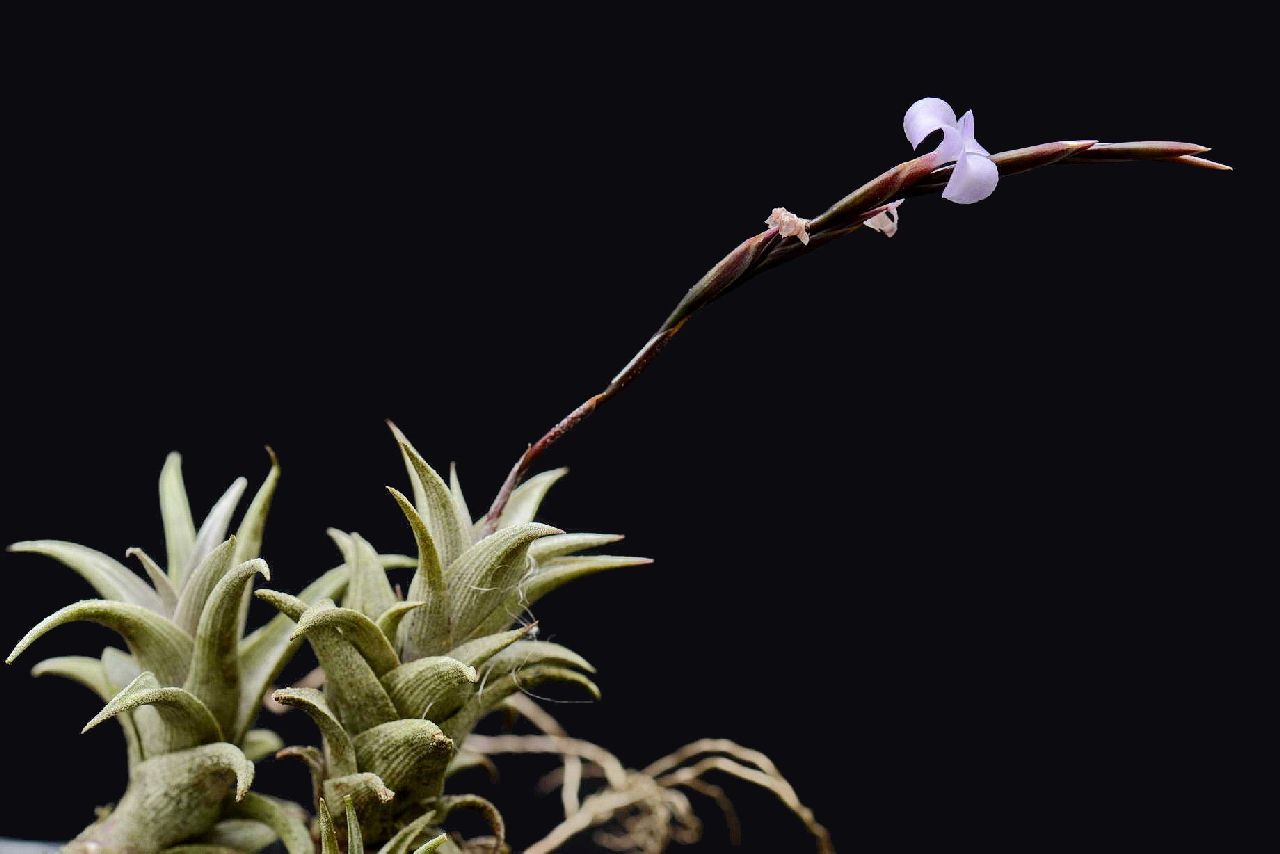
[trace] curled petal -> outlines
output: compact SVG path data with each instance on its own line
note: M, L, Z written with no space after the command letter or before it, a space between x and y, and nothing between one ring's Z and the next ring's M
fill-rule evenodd
M868 219L863 223L866 227L882 233L887 237L892 238L898 229L898 216L897 210L904 200L900 199L883 206L883 209Z
M974 127L974 116L973 111L969 110L959 119L958 126L961 142L966 153L978 153L989 157L989 152L976 141Z
M942 194L943 198L959 204L971 204L987 198L994 190L998 181L998 170L994 162L986 156L975 153L966 153L957 162L955 169Z
M771 228L776 228L780 236L784 238L791 237L796 237L804 244L808 245L809 239L808 231L809 221L798 216L781 207L773 209L770 216L766 219L765 224Z
M925 98L917 101L905 112L903 124L905 135L914 148L918 148L921 142L931 133L937 130L956 127L957 121L954 111L946 102L938 98Z

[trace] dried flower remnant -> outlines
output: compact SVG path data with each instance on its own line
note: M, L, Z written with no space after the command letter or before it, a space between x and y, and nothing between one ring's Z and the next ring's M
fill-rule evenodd
M770 216L766 219L765 224L769 227L777 230L779 235L784 238L795 237L799 239L801 243L807 245L810 238L808 232L809 220L801 218L782 207L773 208Z
M971 204L987 198L995 189L999 176L998 170L988 151L977 142L974 136L974 117L971 109L957 120L953 109L943 100L936 98L925 98L915 102L905 113L903 127L907 138L915 149L931 133L938 130L943 131L943 139L932 154L938 165L949 162L956 164L951 177L942 193L943 198L961 204Z
M896 233L898 229L899 215L897 210L904 200L900 199L885 206L883 210L863 222L866 227L884 234L887 237L892 238Z

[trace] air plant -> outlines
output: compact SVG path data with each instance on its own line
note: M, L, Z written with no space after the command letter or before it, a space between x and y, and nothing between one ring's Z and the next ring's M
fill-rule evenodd
M128 651L108 648L98 657L72 656L41 661L32 671L78 680L105 701L86 729L113 717L125 731L130 783L118 804L71 841L66 850L92 852L257 851L278 837L290 853L358 854L376 844L384 854L505 850L505 826L496 807L480 797L448 791L452 774L505 753L555 754L563 764L548 781L562 792L564 822L527 851L544 854L593 827L600 842L614 850L660 852L671 842L694 842L699 828L683 790L709 795L721 806L736 833L731 801L706 775L716 771L770 790L801 819L819 851L834 851L829 835L766 756L724 740L699 740L639 770L628 770L605 749L573 739L522 690L547 681L568 682L597 697L591 665L575 651L538 639L527 609L561 585L598 572L647 564L647 559L593 553L621 538L615 535L568 533L535 520L542 499L564 470L528 476L545 450L633 381L698 311L755 276L864 227L893 237L905 199L932 193L962 205L986 199L1004 178L1051 165L1157 161L1217 170L1230 168L1203 158L1206 147L1178 142L1054 142L991 154L976 141L973 112L959 116L941 99L925 98L905 112L903 130L913 147L941 131L938 147L884 172L810 220L774 207L763 231L743 241L694 284L643 347L603 389L569 413L518 458L486 512L473 519L455 470L446 482L394 426L413 496L388 488L414 539L416 557L379 553L359 534L330 531L343 560L295 596L266 588L255 594L281 613L245 637L251 582L271 574L258 555L279 469L275 462L233 537L225 535L246 483L238 479L196 529L175 453L160 473L160 496L167 551L164 568L140 550L131 549L151 583L101 552L57 540L17 543L10 550L46 554L76 570L100 595L49 615L16 643L10 663L50 629L77 620L95 621L120 633ZM254 761L271 755L297 757L311 770L314 797L307 808L252 791ZM253 725L267 694L275 709L299 709L315 722L321 745L284 747L274 733ZM305 639L319 660L323 682L271 690L287 660ZM475 728L497 708L525 716L541 735L477 735ZM452 812L478 809L492 826L492 836L467 842L447 833ZM396 566L414 569L407 595L401 598L385 571Z

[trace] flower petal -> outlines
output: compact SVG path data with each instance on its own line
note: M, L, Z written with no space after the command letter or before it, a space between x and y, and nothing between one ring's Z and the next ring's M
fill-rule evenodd
M954 110L944 101L938 98L925 98L917 101L905 112L903 123L905 135L914 148L918 148L919 144L933 131L949 127L954 128L957 122Z
M977 153L989 157L989 152L976 141L974 130L974 118L973 111L969 110L959 119L958 126L962 144L966 153Z
M994 190L998 181L998 170L994 162L981 154L965 153L957 162L953 173L942 194L943 198L959 204L971 204L987 198Z

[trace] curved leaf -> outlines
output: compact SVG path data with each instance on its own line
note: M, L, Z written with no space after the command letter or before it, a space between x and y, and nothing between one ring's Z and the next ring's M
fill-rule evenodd
M468 687L479 679L474 667L449 657L440 656L418 659L391 670L382 677L382 683L402 716L442 719L456 711L470 693Z
M537 623L533 623L511 630L489 634L463 644L450 651L449 656L477 668L481 666L494 656L514 643L536 632Z
M338 777L356 773L358 769L354 750L349 735L329 708L322 694L318 690L307 688L289 688L276 691L272 698L285 705L301 708L316 724L324 740L332 773Z
M568 474L568 468L560 468L541 473L529 478L512 492L499 520L498 529L532 522L547 492L555 483Z
M268 474L254 496L237 530L236 537L237 545L232 564L237 565L261 556L261 550L267 519L280 477L280 467L273 449L268 446L266 450L271 464ZM251 597L250 591L246 590L242 596L238 617L237 637L244 636Z
M462 529L467 540L467 546L473 543L474 539L471 535L473 518L471 514L461 486L456 464L451 462L449 482L450 490L454 505L455 513L461 524Z
M435 723L419 719L397 719L372 728L355 736L353 740L359 767L365 771L377 774L387 786L398 792L403 788L422 795L425 785L426 795L438 794L438 783L453 753L454 744Z
M440 798L437 810L441 817L442 822L458 809L470 809L479 811L484 817L492 830L494 839L493 846L493 851L501 851L505 849L505 823L499 811L493 803L477 795L466 794Z
M409 523L414 536L418 554L418 571L415 575L410 595L413 599L415 588L419 593L426 591L441 593L445 590L444 569L436 545L424 521L412 503L400 491L388 486L387 488Z
M240 697L240 660L238 654L238 615L244 592L257 573L269 580L270 572L266 563L259 558L244 563L224 575L211 592L201 614L197 628L191 666L184 687L205 703L227 733L235 733ZM198 570L184 594L195 588L200 575Z
M103 599L129 603L142 606L159 613L163 610L159 595L139 577L119 562L98 551L73 543L56 540L39 540L14 543L7 548L11 552L40 554L55 559L72 569L88 582Z
M369 664L354 646L342 637L338 630L328 626L313 626L306 631L306 636L327 675L328 701L338 719L349 732L357 733L376 725L396 718L398 713ZM291 618L301 621L308 611L301 609L303 602L286 594L264 590L257 593L258 597L271 603Z
M413 854L430 854L440 849L447 840L446 834L441 834L421 845Z
M397 794L387 787L378 774L363 772L339 777L332 777L324 781L324 797L336 803L345 803L349 799L353 799L358 814L362 814L369 810L392 802Z
M136 557L142 565L153 585L161 603L162 607L161 613L167 616L172 616L176 607L178 599L177 594L169 578L161 567L141 548L134 547L126 550L126 557Z
M159 499L166 543L167 565L173 587L181 589L186 576L195 541L196 532L183 479L180 454L172 451L166 458L159 480Z
M181 688L161 687L153 673L144 672L121 691L82 729L83 734L107 719L142 706L154 706L165 726L157 743L147 745L148 753L170 753L223 740L222 731L213 716L200 700Z
M414 842L426 832L435 821L436 815L435 811L429 809L422 815L403 827L380 849L379 854L408 854ZM437 847L440 843L436 840L444 839L442 834L430 840L423 848L433 845ZM423 849L419 848L413 854L417 854ZM433 847L426 850L434 850Z
M235 816L255 820L271 828L280 839L289 854L314 854L314 847L308 828L300 817L294 812L291 804L256 793L250 792L237 804L231 808L230 813Z
M535 523L527 523L496 531L467 550L451 568L448 580L450 602L454 617L451 636L446 648L470 639L474 631L507 597L526 574L531 564L527 554L529 545L540 537L562 533L559 529Z
M195 569L202 563L218 544L225 541L231 518L247 485L246 479L242 477L236 479L210 511L197 533L192 551L187 564L186 581L179 589L180 593L184 591Z
M274 756L276 752L284 747L284 742L278 734L268 729L251 729L245 735L241 747L247 758L254 762Z
M539 562L614 543L624 539L623 535L583 533L567 533L541 539L530 546L529 555Z
M345 562L352 567L352 573L343 605L362 613L371 619L376 619L396 602L396 597L377 553L360 534L353 533L346 539L347 547L343 549L343 540L337 540L344 553Z
M451 490L397 428L391 426L400 445L413 488L416 508L430 533L438 553L441 565L447 569L464 551L470 542L471 519L459 519Z
M134 604L99 600L85 600L65 607L44 619L21 639L6 659L6 663L11 663L37 639L55 627L78 621L93 622L118 632L143 668L153 671L163 684L179 684L185 675L192 655L192 639L155 611Z
M186 633L194 635L199 624L201 614L215 587L232 567L232 560L236 547L235 537L231 537L212 550L187 578L186 583L180 594L173 616L173 622Z
M301 617L294 632L295 637L306 635L318 628L336 630L341 638L353 646L366 659L376 676L381 676L399 665L399 659L387 638L374 622L359 610L318 603L307 609Z
M495 678L532 666L546 664L573 668L594 674L595 668L575 651L556 643L545 641L528 640L518 642L492 658L486 671L486 678Z
M378 627L388 639L390 643L395 641L399 627L403 619L409 612L426 604L420 601L407 601L396 603L386 610L376 621Z
M479 721L508 697L520 690L529 690L544 682L555 681L572 683L582 686L598 701L600 695L599 688L588 678L577 671L550 665L538 665L519 670L489 682L453 716L440 724L445 734L459 742L463 741Z
M295 620L283 612L243 640L239 646L241 677L241 689L234 737L238 742L256 718L262 698L302 642L291 638ZM300 593L298 616L304 611L308 603L340 595L347 582L349 568L343 564L328 571Z

